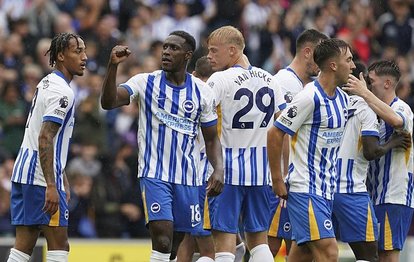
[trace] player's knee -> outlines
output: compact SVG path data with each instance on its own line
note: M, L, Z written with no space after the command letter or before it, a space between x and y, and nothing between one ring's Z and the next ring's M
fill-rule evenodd
M170 253L172 248L172 241L168 236L162 235L158 235L160 236L154 236L153 238L153 242L154 250L158 251L162 253Z
M326 259L326 261L337 261L338 259L338 248L336 244L334 243L333 243L329 245L323 250L324 256Z

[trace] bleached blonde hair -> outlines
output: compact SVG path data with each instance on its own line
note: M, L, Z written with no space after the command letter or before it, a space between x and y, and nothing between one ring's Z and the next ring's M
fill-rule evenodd
M243 36L241 32L236 28L232 26L223 26L213 31L209 36L207 40L207 44L211 42L209 41L216 40L222 43L229 44L233 45L240 50L244 50L245 46L245 41Z

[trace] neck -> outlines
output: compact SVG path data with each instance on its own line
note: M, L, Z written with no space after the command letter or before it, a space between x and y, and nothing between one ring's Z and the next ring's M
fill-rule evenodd
M72 81L73 77L73 75L68 72L65 68L59 65L56 65L55 70L60 71L64 76L66 81L67 80L68 82Z
M165 72L166 78L170 83L174 85L179 86L183 85L185 81L186 75L185 71L183 69L181 72L181 70L178 72L169 72L163 71Z
M305 85L313 80L306 72L306 62L303 61L304 58L302 58L295 56L290 65L288 66L293 69L293 70L297 75L303 83L303 85Z
M238 65L246 69L251 65L245 60L247 59L244 59L243 53L240 52L240 53L236 55L236 57L235 62L231 63L231 66L229 67L233 66Z
M383 96L381 98L379 97L382 101L388 105L390 105L395 98L396 96L395 92L391 92L387 94L383 94Z
M322 88L328 96L334 96L336 91L336 86L337 88L338 84L333 75L333 74L328 75L328 74L321 72L320 76L319 76L318 80Z

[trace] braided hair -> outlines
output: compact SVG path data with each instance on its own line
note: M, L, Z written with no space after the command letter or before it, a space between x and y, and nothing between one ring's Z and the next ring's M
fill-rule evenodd
M79 42L78 38L80 38L81 37L77 35L72 33L60 33L57 35L52 39L50 47L45 54L45 56L49 53L50 53L49 64L52 68L53 67L55 66L57 60L57 56L59 52L62 52L69 47L69 43L70 39L74 38L76 41L78 46L79 46Z

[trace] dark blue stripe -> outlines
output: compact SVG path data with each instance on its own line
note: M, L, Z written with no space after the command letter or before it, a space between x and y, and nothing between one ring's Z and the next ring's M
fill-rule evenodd
M348 111L348 112L345 116L345 121L347 121L348 120L350 116L349 117L348 105L348 100L345 94L341 92L339 92L339 98L342 108L342 110L347 111ZM347 114L348 116L346 116Z
M326 105L325 105L327 113L328 122L328 126L326 127L330 128L334 128L334 114L333 116L332 111L330 107L330 103L327 97L324 97L324 101Z
M292 136L296 133L279 122L277 120L275 123L274 121L274 126L278 128L284 132L290 135L291 136Z
M58 190L59 189L63 189L61 177L62 178L63 169L61 160L62 154L62 147L64 135L66 129L67 123L68 125L69 120L71 120L73 116L72 111L74 111L74 103L65 118L59 134L57 139L56 146L55 158L56 162L56 182Z
M382 184L383 182L383 188L380 197L380 204L381 204L385 203L385 199L388 187L388 185L390 178L390 171L392 156L392 149L385 154L384 165L383 175L383 179ZM388 141L394 130L391 126L385 123L385 128L386 132L385 137L385 141Z
M318 133L320 124L321 123L320 100L317 94L315 92L314 97L314 102L313 123L311 128L309 142L307 160L308 164L309 176L310 174L309 181L310 179L309 188L309 193L311 194L315 194L316 192L316 179L315 162L314 164L315 158L315 154L317 146Z
M192 169L192 183L189 185L196 186L196 181L198 170L196 166L196 162L194 158L194 153L195 143L195 138L193 137L191 138L190 136L190 140L191 148L190 146L189 156ZM186 173L183 175L187 175Z
M204 161L204 165L202 173L202 182L208 181L207 180L208 166L208 162L209 164L207 157L206 159L206 154L203 153L202 152L200 157L201 161Z
M217 119L211 121L209 122L201 123L201 127L210 127L216 125L218 121Z
M329 155L329 162L330 166L328 170L328 171L330 175L330 199L332 199L334 192L335 194L334 190L336 185L336 180L337 178L335 170L336 156L337 151L338 153L338 149L336 148L331 148Z
M146 124L146 128L144 156L144 167L142 173L142 177L147 177L150 167L151 154L152 134L152 110L151 110L154 81L155 76L153 75L149 75L147 81L147 85L145 91L145 108Z
M180 99L180 90L178 89L173 89L172 94L173 92L172 96L173 96L172 100L171 113L176 115L178 112Z
M165 103L167 99L166 90L166 82L165 75L164 71L161 75L160 83L159 88L160 90L158 96L158 108L163 109L165 109Z
M31 158L29 169L28 178L28 184L33 185L35 173L37 161L37 155L38 153L35 149Z
M286 108L287 106L287 104L285 103L281 104L278 106L278 107L280 111Z
M196 84L195 87L195 91L198 103L197 112L194 122L194 127L193 134L195 134L196 133L198 128L198 124L196 123L200 122L200 117L202 112L201 101L201 96L199 88ZM205 127L213 126L216 123L212 124L214 123L210 123L214 121L215 120L208 122L203 125L200 123L200 126ZM217 123L217 119L215 122ZM189 78L191 78L190 76Z
M187 174L186 176L188 169L188 161L186 157L187 153L187 147L189 140L189 136L185 134L183 136L183 142L181 146L182 152L181 167L182 173L182 177L181 184L186 185L187 183Z
M339 193L340 193L340 186L342 171L342 158L338 158L336 163L337 179L337 188L336 192Z
M192 81L190 80L192 79L190 75L188 74L186 74L186 84L185 82L186 88L186 100L189 100L194 102L193 99L192 95L193 91ZM188 112L185 112L185 117L190 118L192 113ZM197 108L197 114L200 107L200 103L199 106ZM197 122L197 118L195 118L195 122Z
M165 139L166 125L164 124L159 124L158 131L157 151L157 160L155 177L158 179L160 179L162 178L163 168L163 164L164 154L163 156L164 151Z
M245 167L245 161L244 157L245 149L243 148L239 148L238 164L239 166L239 185L245 185L245 172L246 174Z
M250 150L250 164L251 170L250 168L251 178L251 185L256 186L257 184L257 158L256 147L251 147Z
M170 151L169 170L169 174L168 176L169 180L167 180L171 183L173 183L175 182L175 178L177 162L177 146L178 142L177 131L172 129L172 134Z
M133 94L132 88L129 86L125 84L121 84L120 87L122 87L126 89L129 95L130 96L134 95Z
M63 121L64 120L53 116L44 116L43 118L43 122L53 122L58 124L61 125Z
M267 149L268 148L264 147L262 149L263 159L262 157L263 163L263 185L267 185L268 184L270 180L269 175L270 177L270 173L268 171L268 162Z
M413 179L413 174L410 172L408 172L408 179L409 177L407 192L406 201L406 205L410 207L411 205L412 200L413 186L414 188L413 182L414 184Z
M231 184L232 178L232 148L225 148L225 178L226 184Z
M361 134L363 136L372 136L379 137L379 135L378 131L362 131Z
M13 168L13 171L11 181L14 181L17 174L17 169L18 171L20 163L22 156L23 148L20 148L17 156L17 162L16 160L15 164Z
M352 173L354 161L353 159L348 159L347 164L346 177L347 175L347 193L353 193L354 191L353 189L354 183L352 175Z
M319 177L321 181L321 185L322 197L326 198L327 184L325 180L326 176L326 166L328 162L327 159L328 148L322 148L321 153L321 159L319 165L320 170Z
M333 103L334 109L336 113L337 122L337 126L335 127L341 127L342 122L341 120L342 116L340 111L336 102L336 100L333 100Z
M378 195L379 177L380 167L379 168L380 160L378 159L376 160L374 160L375 167L374 172L375 183L373 187L374 189L374 194L373 200L374 198L374 204L377 201Z
M22 162L19 169L18 182L19 183L21 183L22 178L23 174L23 169L26 161L28 157L29 151L28 153L29 149L26 149L24 153L22 158Z

